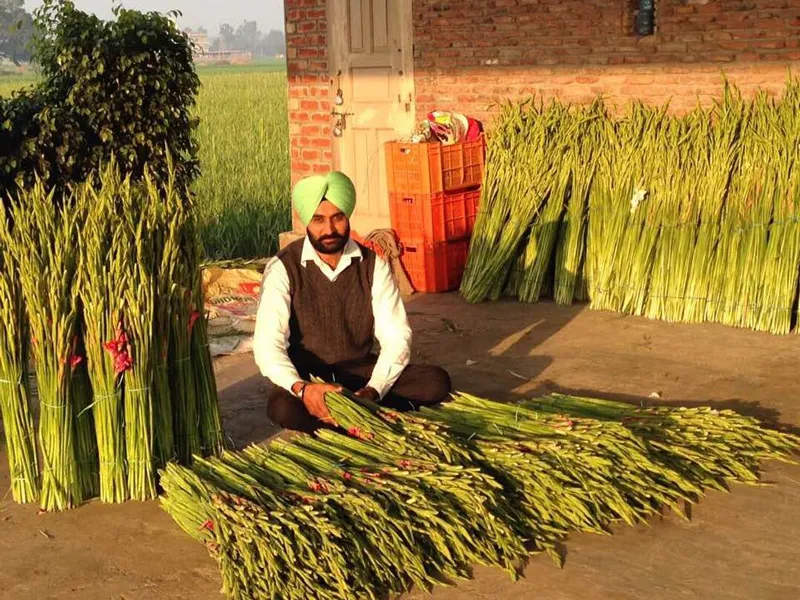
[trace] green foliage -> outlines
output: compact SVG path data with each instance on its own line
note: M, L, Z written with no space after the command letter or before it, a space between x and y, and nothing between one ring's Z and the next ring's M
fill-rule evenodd
M5 194L20 185L30 184L37 173L52 188L61 188L87 179L98 165L115 157L126 172L137 178L141 176L146 164L157 179L167 178L169 157L173 157L179 184L190 184L199 174L197 151L192 135L197 123L193 110L200 83L193 66L191 43L175 25L172 14L144 13L119 8L115 10L116 20L107 22L78 10L70 0L46 0L36 12L36 33L33 46L34 60L40 65L42 80L34 89L0 100L0 193Z

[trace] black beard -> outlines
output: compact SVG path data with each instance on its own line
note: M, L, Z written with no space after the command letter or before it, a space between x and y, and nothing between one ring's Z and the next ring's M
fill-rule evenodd
M349 239L349 229L343 237L337 234L328 235L318 239L314 237L309 233L308 234L309 239L314 249L319 253L325 255L332 255L340 253L346 245ZM324 244L325 240L335 240L338 242L330 247Z

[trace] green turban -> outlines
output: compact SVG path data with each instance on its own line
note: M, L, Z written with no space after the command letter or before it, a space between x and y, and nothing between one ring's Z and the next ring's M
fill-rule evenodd
M311 176L298 182L293 190L293 203L303 225L308 226L319 205L323 199L329 201L342 211L349 219L355 210L356 198L356 191L353 182L344 174L340 172L331 172L326 175Z

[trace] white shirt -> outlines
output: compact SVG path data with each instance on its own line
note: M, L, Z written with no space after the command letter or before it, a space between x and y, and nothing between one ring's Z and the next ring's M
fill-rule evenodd
M288 355L291 309L290 282L285 266L277 257L271 260L265 270L254 335L254 358L262 374L274 384L288 391L301 379ZM380 353L368 386L376 390L382 398L388 393L410 361L410 353L412 334L399 290L388 265L381 257L376 257L372 289L372 306L374 321L374 335L380 345ZM332 283L348 268L353 260L362 258L361 248L352 240L348 241L336 269L331 269L320 257L306 236L301 255L301 264L304 269L308 262L314 262Z

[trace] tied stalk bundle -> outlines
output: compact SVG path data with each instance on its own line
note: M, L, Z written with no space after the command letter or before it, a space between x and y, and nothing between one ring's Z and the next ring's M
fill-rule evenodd
M180 248L182 231L186 226L186 214L183 208L183 200L175 186L174 180L171 175L161 190L147 174L144 184L144 191L153 210L154 225L153 236L154 268L154 304L153 335L152 339L154 420L155 425L154 440L155 463L159 469L180 455L176 447L176 428L181 428L175 422L173 390L170 384L169 360L171 319L174 290L181 257Z
M99 494L101 501L108 503L122 503L129 497L127 479L122 381L124 373L131 367L128 340L123 325L126 258L128 240L123 234L123 225L118 213L117 200L122 190L131 184L120 181L117 169L110 168L103 171L101 184L86 183L81 189L82 201L87 208L86 227L81 246L80 287L84 321L84 338L89 376L94 396L92 407L99 458Z
M192 331L201 314L194 308L193 281L192 270L187 261L192 252L187 253L187 243L184 238L181 249L181 260L176 270L176 283L172 297L169 362L177 456L180 461L187 464L191 462L193 456L202 454L202 445L196 383L191 353Z
M215 456L221 453L224 440L205 318L200 313L203 303L198 244L190 192L177 186L173 176L158 184L148 171L136 182L112 162L63 196L47 192L41 181L1 207L0 218L0 405L8 444L14 497L19 502L39 501L43 510L64 510L96 496L106 503L153 499L157 494L157 470L172 461L190 462L195 455ZM39 402L39 456L32 433L34 425L25 370L28 355L35 367Z
M171 194L174 201L169 203L173 218L181 224L176 230L174 253L178 257L177 265L172 272L174 279L173 291L171 295L171 321L169 327L169 367L171 375L177 458L185 463L190 463L195 455L206 456L217 456L224 448L224 437L219 410L216 383L210 351L206 316L203 312L204 294L199 264L201 252L190 195Z
M325 599L380 598L405 592L414 584L425 590L471 576L472 564L497 565L516 578L530 553L546 552L557 562L562 561L559 546L572 530L608 534L615 522L638 523L668 506L678 511L684 502L696 502L708 487L719 487L727 481L757 482L759 461L769 458L785 459L800 447L797 437L762 429L756 422L728 412L663 408L648 409L566 396L556 396L515 404L502 404L459 393L447 405L413 414L393 412L347 394L327 394L326 402L339 428L304 434L208 459L197 457L191 469L170 464L162 473L163 506L189 535L204 543L222 570L224 592L233 599L321 598Z
M21 283L9 244L11 238L9 217L4 206L0 202L0 410L6 442L13 499L19 503L35 502L39 496L39 475L33 413L30 403L31 394L28 383L27 366L29 343Z
M780 98L761 93L745 101L737 89L726 82L721 100L708 110L699 107L683 116L668 114L667 107L651 107L635 101L621 117L610 117L600 101L585 108L526 101L503 108L489 142L481 203L461 292L470 303L497 299L502 292L526 302L536 302L551 291L556 302L565 306L576 299L589 300L592 308L674 322L713 322L782 334L798 328L797 308L800 285L799 143L800 139L800 81L790 78Z
M68 509L83 502L87 482L92 480L91 471L94 467L83 454L86 427L92 423L87 419L79 420L80 428L76 428L76 417L85 406L76 405L71 385L74 371L83 359L76 353L79 315L77 273L80 213L73 196L65 196L60 203L55 202L54 194L46 192L42 181L37 181L31 188L21 193L11 209L12 230L3 229L4 243L11 253L17 266L31 335L31 353L36 373L39 407L39 444L41 451L41 491L39 501L42 509L48 511Z
M125 282L122 327L129 345L131 365L124 375L124 404L128 494L134 501L156 498L155 429L157 411L154 407L154 334L156 284L155 279L155 208L147 194L129 184L120 189L119 199L121 206L122 222L120 227L123 246L126 250L123 266Z
M186 201L176 207L176 213L181 213L186 217L182 230L183 235L182 244L186 263L189 267L189 279L192 291L191 306L192 310L189 323L191 371L194 377L196 407L200 438L200 447L203 456L218 456L224 448L224 435L219 408L216 381L210 349L207 316L204 311L204 292L200 267L201 246L191 204Z

